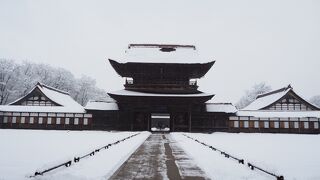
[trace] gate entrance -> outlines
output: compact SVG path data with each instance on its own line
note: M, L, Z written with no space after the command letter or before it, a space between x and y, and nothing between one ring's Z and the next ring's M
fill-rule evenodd
M159 131L166 132L170 131L170 114L160 113L152 113L151 116L151 131Z

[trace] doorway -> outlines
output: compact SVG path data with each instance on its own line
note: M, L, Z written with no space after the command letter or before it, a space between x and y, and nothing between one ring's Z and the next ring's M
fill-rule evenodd
M169 132L170 130L170 114L164 113L152 113L151 116L151 129L149 129L153 132L157 131L158 132Z

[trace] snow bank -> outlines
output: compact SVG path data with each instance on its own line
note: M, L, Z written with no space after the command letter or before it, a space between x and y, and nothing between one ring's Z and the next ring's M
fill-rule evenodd
M243 158L246 162L250 162L262 168L272 172L278 175L283 175L285 179L299 179L303 180L314 179L320 179L320 156L318 156L318 152L320 152L320 135L307 135L285 134L252 134L239 133L241 134L225 133L202 134L200 133L187 133L187 135L205 143L211 145L239 158ZM178 141L183 149L198 162L198 165L211 177L215 179L229 180L234 179L274 179L274 177L264 174L258 171L252 171L246 166L237 163L236 161L226 158L219 153L211 150L205 146L201 146L197 143L187 138L180 133L173 133L173 137Z
M97 148L134 134L137 132L115 132L93 131L59 131L37 130L2 130L0 132L1 143L0 164L0 179L30 179L26 177L34 174L34 172L43 170L71 159L76 156L81 156ZM104 150L92 157L84 159L68 168L63 167L48 173L35 179L98 179L102 177L107 177L111 175L149 135L149 132L143 132L143 133L119 144L114 146L107 150Z

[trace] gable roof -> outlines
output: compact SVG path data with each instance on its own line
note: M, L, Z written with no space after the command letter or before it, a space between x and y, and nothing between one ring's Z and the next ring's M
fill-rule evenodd
M23 108L28 109L28 111L37 112L72 112L76 113L78 112L80 113L85 112L84 108L71 97L69 93L52 87L46 85L38 82L36 86L24 96L11 103L10 104L5 106L1 106L0 109L2 111L15 111L15 110L19 111L23 111ZM18 104L21 102L25 100L28 96L28 95L33 93L34 91L38 91L44 96L57 105L58 106L25 106Z
M319 110L320 110L319 108L313 105L306 100L302 98L294 92L292 87L290 86L292 85L288 85L287 87L282 88L266 93L258 95L254 101L250 104L241 110L260 110L269 106L276 102L288 94L291 93L297 98L314 109Z

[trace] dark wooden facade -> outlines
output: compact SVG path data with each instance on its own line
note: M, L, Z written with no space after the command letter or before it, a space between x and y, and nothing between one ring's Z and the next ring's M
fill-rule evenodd
M121 130L152 130L156 124L152 118L154 114L161 115L168 115L168 124L170 131L227 131L228 127L228 119L229 115L225 113L214 113L206 112L205 102L211 99L214 95L210 94L205 94L198 90L196 79L203 77L210 69L213 65L215 61L199 64L201 63L148 63L134 62L120 63L114 60L109 59L110 63L117 73L122 77L128 78L124 84L125 90L120 93L107 93L118 103L119 109L118 120L115 125ZM184 48L177 45L150 45L148 48L152 46L161 50L165 50L172 51L176 48ZM192 46L193 50L196 47Z
M88 130L92 129L92 114L67 113L43 113L45 112L40 113L32 112L0 112L0 128L7 129L45 129L68 130Z

